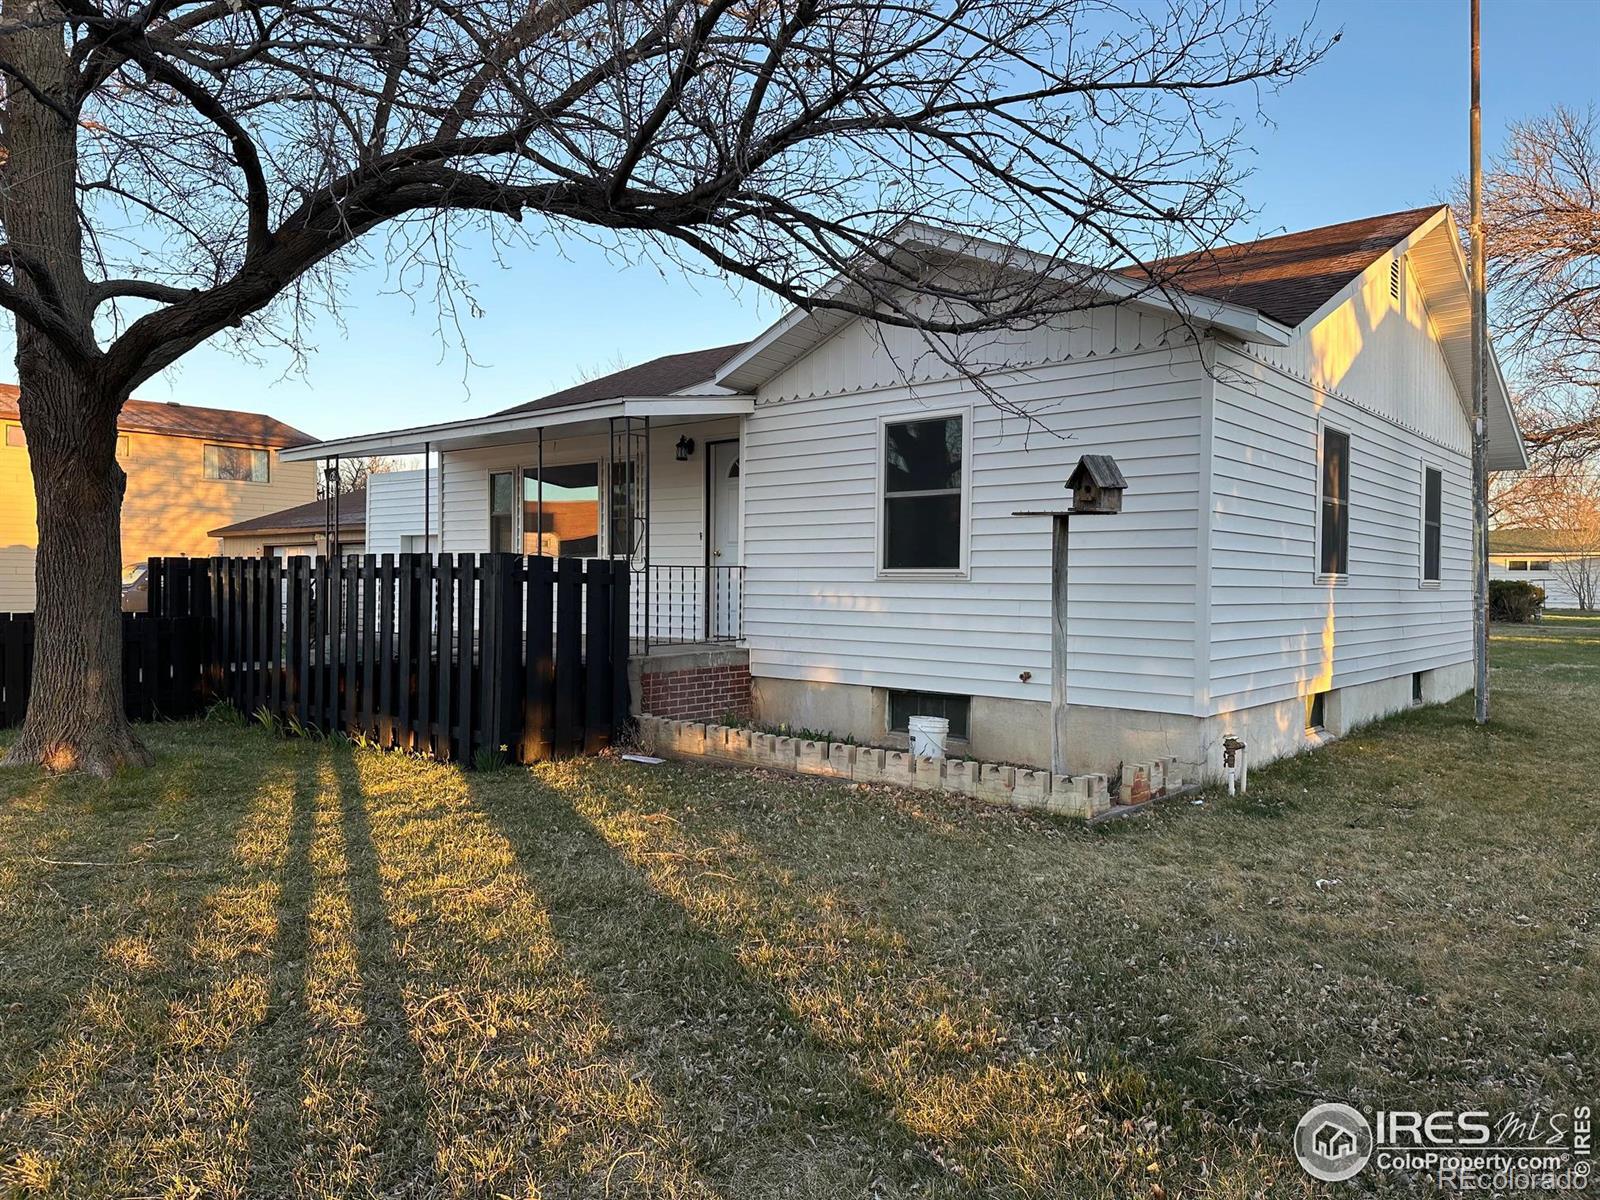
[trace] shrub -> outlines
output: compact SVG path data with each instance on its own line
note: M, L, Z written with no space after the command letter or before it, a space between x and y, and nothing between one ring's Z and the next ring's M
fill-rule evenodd
M1491 620L1503 622L1524 623L1537 619L1547 596L1544 589L1528 582L1519 580L1490 580L1489 585L1489 611Z

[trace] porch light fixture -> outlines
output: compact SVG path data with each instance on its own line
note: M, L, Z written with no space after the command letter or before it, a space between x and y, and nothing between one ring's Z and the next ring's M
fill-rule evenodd
M676 444L676 460L682 462L689 461L694 452L695 444L693 439L685 435L679 438Z

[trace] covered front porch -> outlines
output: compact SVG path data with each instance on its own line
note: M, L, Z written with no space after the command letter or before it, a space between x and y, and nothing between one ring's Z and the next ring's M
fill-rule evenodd
M420 454L421 470L369 477L367 552L506 553L555 558L627 560L630 567L630 632L635 654L649 654L655 647L736 643L742 638L743 582L740 447L742 417L753 405L748 397L710 395L627 398L523 412L322 443L285 453L326 460L330 482L337 480L340 459L377 455Z

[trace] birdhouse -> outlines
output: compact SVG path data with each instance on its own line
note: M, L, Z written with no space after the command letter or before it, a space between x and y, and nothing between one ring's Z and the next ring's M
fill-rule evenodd
M1127 482L1111 455L1083 455L1065 483L1073 495L1072 514L1113 514L1121 511L1122 498Z

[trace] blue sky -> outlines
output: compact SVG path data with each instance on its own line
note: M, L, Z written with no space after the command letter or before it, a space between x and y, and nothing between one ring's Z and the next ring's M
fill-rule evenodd
M685 277L667 262L623 266L580 241L516 251L500 266L484 242L464 246L463 262L476 281L481 315L464 319L470 366L459 348L440 344L437 313L427 297L397 296L381 265L352 278L341 324L327 319L312 329L303 373L289 373L289 356L266 354L264 364L247 363L223 347L203 347L139 390L140 397L266 411L321 438L483 414L548 392L615 365L750 337L778 315L776 304L746 288L736 292L711 279ZM1466 168L1468 0L1327 0L1317 24L1345 34L1326 63L1264 104L1272 123L1251 129L1255 176L1245 185L1264 232L1300 228L1434 202ZM1600 0L1483 0L1484 142L1494 150L1507 122L1538 113L1559 102L1580 107L1600 100L1595 54L1600 42ZM1284 23L1305 18L1312 5L1279 0Z

